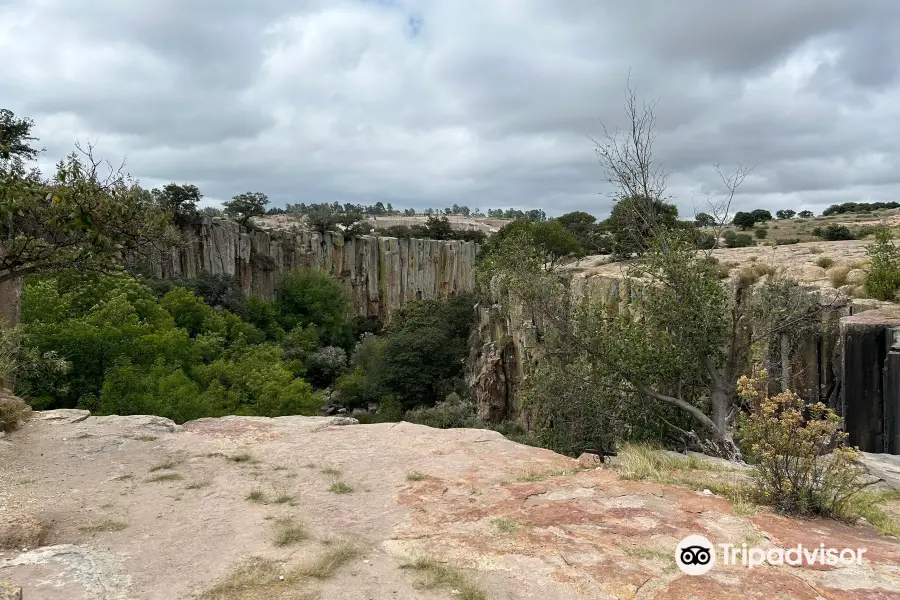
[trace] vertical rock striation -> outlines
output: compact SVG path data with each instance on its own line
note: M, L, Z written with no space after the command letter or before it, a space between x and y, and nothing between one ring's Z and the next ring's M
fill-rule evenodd
M202 272L237 276L245 292L267 297L273 296L280 272L292 269L323 271L344 281L350 293L354 312L357 316L386 318L411 299L447 298L475 291L474 265L478 246L473 242L402 239L370 236L345 238L341 233L300 231L249 231L230 221L208 218L187 230L188 240L184 245L154 258L152 267L156 276L168 279L194 278Z

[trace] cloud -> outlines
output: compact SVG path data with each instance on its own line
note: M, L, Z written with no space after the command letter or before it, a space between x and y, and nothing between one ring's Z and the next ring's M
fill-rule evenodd
M670 190L684 216L721 187L714 165L730 170L740 163L755 167L736 199L736 208L822 208L835 201L896 199L900 190L900 151L894 134L900 121L900 4L889 0L763 0L744 4L717 0L612 2L513 0L323 0L226 3L201 0L122 1L9 0L0 7L0 49L6 70L0 88L6 107L34 119L50 163L72 148L76 140L97 142L100 152L114 160L127 157L128 169L148 186L173 181L196 183L212 201L247 191L265 191L275 205L310 201L381 202L416 208L451 206L543 208L550 214L583 209L603 217L612 202L589 138L623 125L624 88L629 80L642 98L656 102L658 160L671 171Z

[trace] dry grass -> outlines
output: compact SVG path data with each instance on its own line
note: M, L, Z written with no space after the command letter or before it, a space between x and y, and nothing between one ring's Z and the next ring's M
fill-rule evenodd
M852 270L851 266L843 265L845 266L836 266L829 269L826 273L832 285L837 288L847 284L847 274Z
M122 531L128 527L128 523L126 522L114 519L107 519L99 521L93 522L85 526L79 527L79 530L86 533L113 532Z
M883 505L887 502L900 502L900 491L893 490L884 492L862 492L851 499L851 504L846 513L853 515L860 515L868 521L882 534L896 537L900 537L900 523L892 519L884 509Z
M181 461L170 460L160 463L150 468L150 473L162 470L169 470L173 469L179 465Z
M353 486L342 481L334 481L329 488L329 491L339 494L346 494L354 492L356 490Z
M327 475L335 477L339 477L343 473L339 469L332 467L326 467L321 470L321 473Z
M428 557L422 557L409 564L400 567L419 571L422 575L419 584L426 589L433 589L437 588L448 589L461 600L487 600L487 594L461 570L436 559Z
M183 479L181 475L177 473L163 473L150 478L145 481L150 482L163 482L179 480Z
M273 500L274 504L284 504L293 503L295 499L294 495L283 492L276 494Z
M424 480L427 477L423 474L418 472L412 472L408 473L406 477L407 481L415 482Z
M123 474L113 479L116 481L125 481L133 479L134 476L131 474Z
M238 455L229 456L227 460L238 463L243 463L245 462L250 463L257 462L250 454L246 453L236 454Z
M275 521L275 530L274 545L281 547L295 545L309 538L307 531L303 525L290 518L282 518Z
M740 289L745 289L758 282L759 276L751 265L744 265L734 272L734 278L736 286Z
M246 497L246 500L253 502L260 503L266 503L267 499L264 492L260 489L257 488L250 491Z
M345 540L337 542L330 542L323 552L311 558L292 571L292 575L319 579L327 579L334 575L338 568L361 555L362 551L358 545L350 541Z
M284 567L277 562L257 557L249 559L219 583L199 596L199 600L313 600L318 595L303 587L300 582L286 575Z
M148 434L142 434L144 435L135 436L134 438L135 440L148 442L158 440L157 436Z
M491 523L500 533L514 533L520 530L521 526L517 522L503 518L495 518L491 519Z
M807 251L811 254L820 254L825 251L819 246L810 246Z
M211 481L197 481L199 482L194 482L185 486L185 489L193 490L200 489L211 486Z
M32 409L26 402L15 396L6 393L0 388L0 431L7 433L14 431L17 429L32 416Z
M817 259L815 263L818 266L826 270L830 268L835 265L835 260L830 257L824 256Z

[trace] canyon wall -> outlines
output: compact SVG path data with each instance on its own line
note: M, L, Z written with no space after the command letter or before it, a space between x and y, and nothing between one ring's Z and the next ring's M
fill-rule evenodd
M342 234L331 232L247 230L230 221L208 218L186 230L187 240L181 247L154 257L150 264L155 276L169 279L192 278L203 272L236 276L245 292L267 297L273 296L280 271L292 269L319 270L343 280L350 294L356 316L386 318L410 300L451 297L475 291L474 265L478 246L471 242L408 239L368 236L345 238Z
M772 376L773 394L790 387L808 401L823 401L844 418L851 443L871 452L900 453L900 319L897 305L853 297L849 286L831 288L823 269L784 257L777 257L786 267L786 275L797 279L819 300L821 325L817 331L792 340L779 336L751 345L752 328L749 323L738 328L734 352L737 372L748 372L752 364L763 364ZM476 306L477 318L468 375L480 418L491 423L511 420L529 423L520 403L521 391L542 360L541 338L545 330L539 314L528 313L516 299L503 295L496 287ZM626 310L635 291L625 277L621 265L594 263L567 270L560 274L568 279L571 307L586 299L603 304L612 312ZM745 300L746 290L739 285L736 267L729 280L732 301L736 306Z

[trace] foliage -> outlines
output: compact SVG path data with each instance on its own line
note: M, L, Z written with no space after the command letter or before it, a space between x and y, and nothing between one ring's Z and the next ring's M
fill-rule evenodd
M612 247L606 224L597 223L594 216L582 211L577 211L565 214L555 219L559 223L568 231L576 237L583 253L587 255L611 253Z
M154 189L150 192L153 199L162 209L168 212L173 220L178 223L191 223L198 217L197 204L203 196L197 187L191 184L179 185L173 182L166 185L161 189Z
M320 387L327 387L346 369L347 363L347 356L345 351L341 347L328 346L310 353L305 361L308 376L311 382Z
M749 247L755 245L754 238L747 234L739 234L731 230L727 230L723 235L723 238L726 248Z
M541 261L548 269L552 269L565 259L583 254L582 248L576 236L565 228L559 221L533 221L517 220L505 226L493 236L486 248L486 252L490 252L505 240L512 237L520 238L537 253L536 259Z
M742 230L746 230L752 228L758 223L763 223L772 220L772 216L769 211L761 209L757 209L751 212L737 212L734 217L732 222L734 225Z
M811 233L815 236L820 237L827 241L837 241L854 239L855 237L849 228L843 225L831 224L824 228L818 227L814 228Z
M223 204L225 215L236 220L242 226L246 227L252 217L264 215L266 211L266 206L269 201L266 194L259 192L247 192L233 197L231 201L225 202Z
M717 223L716 218L709 214L701 212L695 215L695 225L698 227L714 227Z
M768 234L768 230L764 227L755 227L754 230L754 236L758 239L765 239Z
M64 273L58 276L28 280L23 299L24 346L28 353L27 368L18 370L17 390L33 404L46 408L82 406L105 413L132 414L137 413L158 414L180 421L199 417L235 414L276 416L288 414L313 414L321 403L308 383L295 375L300 370L284 360L287 351L272 343L264 343L263 333L227 310L214 310L186 288L174 287L158 301L152 291L135 278L127 275L104 276ZM291 338L290 351L295 350L302 332Z
M36 158L38 152L29 146L32 121L17 119L7 110L0 117L0 135L3 157L0 161L0 282L37 272L50 272L70 268L113 271L118 269L124 254L142 252L153 246L164 246L175 242L179 238L166 212L159 209L146 192L120 170L104 171L101 161L93 156L92 148L71 153L57 164L52 178L46 179L36 169L28 170L24 161Z
M622 198L617 201L607 222L607 226L612 233L612 244L614 253L621 256L640 255L646 252L660 229L675 229L678 218L678 211L675 205L664 201L635 195Z
M404 419L410 422L443 429L452 428L470 428L476 426L475 411L473 402L463 400L457 393L450 393L445 400L431 407L420 407L406 412Z
M19 366L19 358L21 343L21 328L6 328L3 323L0 323L0 388L9 387Z
M776 211L776 218L780 220L788 220L793 218L797 214L796 211L789 209L785 209Z
M874 243L866 248L871 261L866 283L866 289L872 297L881 300L893 300L900 289L900 249L895 245L891 231L887 228L882 228L876 231Z
M893 202L882 202L866 203L848 202L841 204L831 205L823 211L822 215L827 216L841 214L867 212L871 212L877 210L895 209L900 207L900 203L891 201Z
M320 341L326 345L348 346L353 341L348 339L352 336L351 325L348 316L350 306L348 294L340 281L324 273L315 271L294 271L283 273L276 289L276 295L279 323L284 330L290 330L297 326L316 325Z
M854 498L862 489L861 477L866 471L859 461L859 451L846 446L847 433L841 431L840 418L822 403L807 403L791 390L772 396L767 394L767 373L763 371L755 378L741 377L737 388L742 399L750 404L750 413L742 415L739 432L741 443L755 463L758 491L761 499L781 512L806 516L851 517L848 510Z
M799 212L797 216L800 218L805 218L803 219L811 218L815 215L814 214L813 212L809 210L804 210Z

